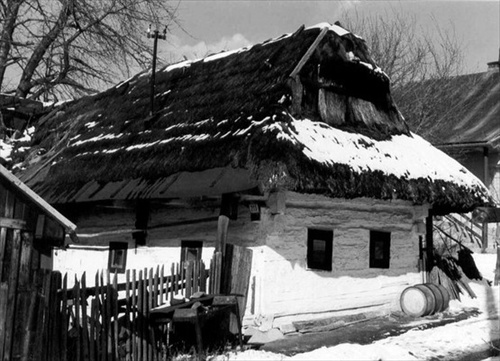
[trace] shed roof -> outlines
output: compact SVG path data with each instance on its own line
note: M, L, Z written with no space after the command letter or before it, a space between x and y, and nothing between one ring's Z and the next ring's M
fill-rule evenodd
M461 211L488 201L488 194L482 183L459 164L418 136L411 134L391 98L388 78L370 58L364 41L337 25L321 24L249 47L167 66L156 73L155 114L149 116L149 73L143 72L102 93L66 104L41 120L35 139L36 148L22 177L36 190L52 203L112 199L166 198L242 191L257 186L266 189L284 187L292 190L345 198L365 197L408 200L417 204L430 203L437 209ZM331 122L324 121L319 111L293 111L297 98L291 81L303 82L302 105L325 89L333 95L327 103L330 108L339 110Z

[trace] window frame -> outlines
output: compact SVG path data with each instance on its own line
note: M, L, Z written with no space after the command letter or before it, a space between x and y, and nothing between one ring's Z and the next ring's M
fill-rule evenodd
M203 241L195 240L182 240L181 243L181 259L180 257L181 263L186 262L188 253L191 250L196 250L196 260L197 262L201 261L203 246Z
M128 248L128 242L110 242L109 245L108 266L108 270L113 273L125 273L126 267Z
M369 261L369 268L390 269L390 258L391 232L375 230L370 230ZM378 256L379 252L381 252L381 257Z
M334 234L333 230L311 228L307 228L307 268L311 270L324 271L329 271L331 272L333 268L332 264L333 260L333 238ZM319 241L324 242L324 250L315 250L314 241ZM318 255L315 255L315 252L325 252L321 257L324 259L320 261L317 260Z

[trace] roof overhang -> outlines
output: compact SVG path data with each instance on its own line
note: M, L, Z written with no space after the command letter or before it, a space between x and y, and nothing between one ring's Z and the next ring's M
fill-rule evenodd
M29 200L42 210L47 215L54 219L57 223L61 225L70 236L71 238L76 237L76 225L71 222L26 185L4 167L0 165L0 175L6 179L12 187L18 191L22 194Z

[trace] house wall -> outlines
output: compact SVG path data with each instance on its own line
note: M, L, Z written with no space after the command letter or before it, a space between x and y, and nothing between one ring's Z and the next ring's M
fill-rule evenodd
M363 199L348 201L317 196L288 193L285 198L261 208L261 221L251 222L248 208L240 203L238 219L229 223L228 242L252 249L253 253L249 292L245 314L247 323L252 323L264 316L273 317L276 323L289 321L290 317L307 319L328 312L385 311L399 309L399 296L406 286L422 282L418 267L419 246L418 231L424 229L417 224L427 215L427 207L415 207L403 202L389 202ZM125 211L120 218L113 214L108 220L97 212L83 218L77 223L81 242L65 251L56 251L53 268L79 275L85 270L91 275L99 269L106 269L108 260L107 242L112 241L125 241L129 243L127 265L128 269L166 265L167 270L171 263L180 261L180 246L182 240L202 240L204 244L202 258L208 265L212 255L217 232L217 221L218 209L158 209L152 212L147 247L134 247L131 234L133 217ZM334 230L332 272L307 270L307 227ZM369 269L369 230L380 230L392 232L390 269ZM212 216L214 220L186 225L164 226L169 222L191 219L204 219Z
M337 314L369 311L382 312L400 309L399 300L402 291L408 286L422 282L422 277L418 269L419 243L419 230L422 231L422 220L427 214L427 207L418 208L399 202L387 202L365 199L348 201L344 200L330 200L325 197L288 193L286 201L286 208L282 214L269 215L266 219L264 227L268 229L265 246L254 252L256 289L262 296L256 295L260 305L257 312L266 315L273 315L275 325L298 319L308 319L314 317L315 313L333 312ZM307 270L307 228L332 229L334 233L332 271ZM369 268L369 230L391 231L390 269Z

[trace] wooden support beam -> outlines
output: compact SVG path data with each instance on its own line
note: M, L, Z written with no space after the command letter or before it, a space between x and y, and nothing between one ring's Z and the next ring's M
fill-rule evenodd
M433 211L429 210L429 215L426 219L426 237L425 248L426 262L425 266L426 268L426 272L430 272L432 270L434 262L433 251L434 246L433 245L433 217L432 212Z
M225 250L225 246L227 241L227 233L229 222L229 217L228 217L224 215L220 215L218 219L217 235L215 251L217 252L221 252L224 254Z
M23 220L10 218L0 217L0 227L15 229L27 230L27 225L26 221Z

